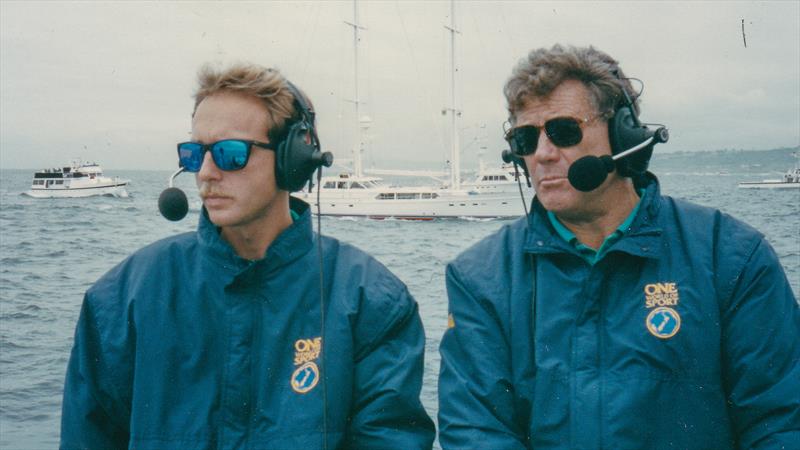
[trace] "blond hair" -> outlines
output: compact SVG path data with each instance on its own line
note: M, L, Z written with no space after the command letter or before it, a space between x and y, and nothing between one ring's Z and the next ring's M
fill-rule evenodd
M198 72L198 87L194 95L195 103L192 115L196 112L198 105L206 98L214 94L222 92L235 92L260 98L267 110L267 121L268 137L271 142L276 142L282 138L286 130L287 122L293 122L299 118L299 113L294 106L294 98L287 86L287 81L277 69L263 67L255 64L239 63L222 70L208 64L202 66Z

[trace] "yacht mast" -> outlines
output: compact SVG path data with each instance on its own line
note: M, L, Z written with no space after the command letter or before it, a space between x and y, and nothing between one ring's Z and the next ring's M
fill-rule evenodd
M455 36L458 31L456 28L455 11L455 1L451 0L450 26L444 26L450 33L451 72L450 74L451 90L450 107L446 109L451 113L451 130L452 136L451 140L450 179L450 184L452 189L460 189L460 159L458 129L458 118L461 113L456 108L456 73L457 69L456 60Z
M363 176L362 160L363 146L363 140L361 130L361 120L359 90L359 51L358 47L359 41L359 30L364 29L359 25L358 8L358 1L353 0L353 23L345 21L343 22L353 28L354 56L354 97L352 101L355 107L355 129L353 151L353 166L354 174L357 178Z

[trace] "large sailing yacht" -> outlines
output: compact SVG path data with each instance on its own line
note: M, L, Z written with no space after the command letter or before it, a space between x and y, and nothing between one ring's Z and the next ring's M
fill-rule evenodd
M362 137L362 127L368 126L368 121L359 121L356 128L356 142L353 149L353 171L322 178L319 188L320 208L321 214L329 216L353 216L379 219L388 218L427 220L439 218L495 218L516 217L525 213L513 172L513 168L486 169L482 163L476 178L472 182L461 183L458 131L458 118L460 114L456 106L456 67L455 36L457 31L455 24L455 7L451 1L450 25L444 27L450 32L451 74L450 104L446 111L451 117L451 155L448 181L434 186L390 186L381 178L364 175L362 165L363 142ZM360 104L358 88L358 46L360 29L357 5L354 1L354 22L349 24L354 30L355 66L355 117L360 118ZM316 205L317 193L301 193L303 199ZM411 175L422 176L426 173L416 172Z

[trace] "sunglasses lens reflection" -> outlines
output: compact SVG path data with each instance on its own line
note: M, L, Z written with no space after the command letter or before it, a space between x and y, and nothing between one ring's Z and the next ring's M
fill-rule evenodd
M559 147L569 147L578 144L582 138L582 133L579 122L572 118L557 118L546 122L545 127L547 135L554 144Z
M190 142L185 143L178 145L179 165L189 172L195 172L199 171L202 164L203 154L202 144Z
M534 153L536 149L540 132L538 128L534 126L524 126L515 130L512 140L512 149L516 154L526 156Z
M221 169L228 171L241 169L246 165L248 158L249 143L235 140L218 141L212 148L212 155L216 165Z

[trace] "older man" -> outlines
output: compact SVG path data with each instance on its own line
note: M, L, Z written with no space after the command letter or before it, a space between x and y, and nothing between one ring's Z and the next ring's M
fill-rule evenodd
M441 443L444 449L481 448L663 449L800 448L800 310L776 254L759 232L721 212L661 195L656 177L646 171L654 142L637 121L636 94L615 60L597 49L556 46L532 51L515 69L505 89L511 125L507 139L532 180L536 193L529 216L505 227L462 254L447 267L450 322L441 344L442 365L439 384ZM585 157L598 164L572 166Z
M430 449L434 436L433 424L419 401L425 339L416 303L402 283L377 261L355 248L324 236L318 246L308 205L289 196L289 192L300 189L320 162L312 111L304 96L276 71L248 64L220 71L208 67L201 72L193 116L191 141L178 144L179 163L184 170L195 173L203 207L197 231L168 238L140 250L102 277L85 295L64 387L61 448L214 449L231 448L299 449L376 448Z

